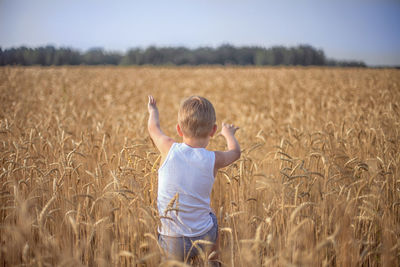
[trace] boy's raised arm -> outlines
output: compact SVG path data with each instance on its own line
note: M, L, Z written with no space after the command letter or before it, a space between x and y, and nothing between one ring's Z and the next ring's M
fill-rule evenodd
M221 133L225 138L227 142L228 150L226 151L215 151L215 169L214 167L215 172L219 169L225 167L229 165L235 161L240 158L241 150L240 152L240 147L234 135L237 130L239 128L231 124L232 125L230 125L223 123Z
M158 107L157 109L155 98L151 95L149 95L148 98L149 99L148 104L149 119L148 122L148 130L151 138L163 157L164 157L168 154L169 150L174 142L174 140L163 133L160 127L159 116Z

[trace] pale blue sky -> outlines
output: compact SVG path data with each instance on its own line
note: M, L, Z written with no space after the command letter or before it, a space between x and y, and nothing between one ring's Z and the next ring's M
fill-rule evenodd
M328 57L337 59L362 60L369 65L400 65L400 0L282 0L278 1L244 0L170 0L148 1L58 0L0 0L0 47L5 48L23 46L35 47L50 44L60 47L69 47L85 50L92 47L102 47L108 50L124 51L132 47L146 47L150 45L165 46L175 46L180 45L192 48L200 46L218 46L228 42L236 46L253 45L268 47L275 45L294 46L300 44L309 44L324 51Z

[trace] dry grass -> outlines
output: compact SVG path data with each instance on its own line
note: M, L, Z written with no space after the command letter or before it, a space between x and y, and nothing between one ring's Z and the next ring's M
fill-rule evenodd
M157 241L158 214L156 210L157 174L159 155L149 139L146 128L147 117L146 96L152 92L158 101L163 129L177 139L174 129L179 100L191 94L205 95L215 105L219 126L222 121L233 122L241 127L237 135L243 151L241 159L218 174L212 194L212 205L216 212L220 227L221 261L228 266L358 266L399 266L400 262L400 132L400 71L394 70L299 68L117 68L97 67L51 68L0 68L1 109L0 114L0 239L0 266L103 266L120 265L157 266L162 256ZM224 140L220 135L211 141L210 149L224 149ZM183 263L165 262L161 266L183 266Z

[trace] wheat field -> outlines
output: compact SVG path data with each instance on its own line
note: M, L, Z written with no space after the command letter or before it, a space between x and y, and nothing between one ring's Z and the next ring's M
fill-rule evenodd
M240 126L237 137L242 149L241 160L218 172L213 189L211 203L219 221L220 259L224 266L400 266L400 71L387 69L292 68L220 67L2 67L0 71L0 207L0 266L183 266L188 263L162 261L162 252L157 243L158 216L156 203L159 156L147 133L147 94L153 94L158 101L162 130L179 141L175 129L179 104L184 97L196 94L204 96L215 105L218 127L225 121ZM224 137L216 136L210 142L209 149L225 149ZM198 266L207 266L205 253L195 260Z

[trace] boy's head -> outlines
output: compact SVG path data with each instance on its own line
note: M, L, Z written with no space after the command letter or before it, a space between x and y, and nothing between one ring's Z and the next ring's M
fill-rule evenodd
M192 96L182 101L178 114L178 123L184 135L191 138L204 138L209 136L213 129L216 121L216 117L214 108L210 101L203 97L199 96Z

